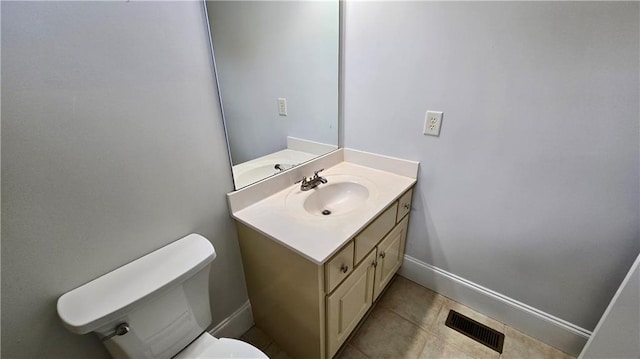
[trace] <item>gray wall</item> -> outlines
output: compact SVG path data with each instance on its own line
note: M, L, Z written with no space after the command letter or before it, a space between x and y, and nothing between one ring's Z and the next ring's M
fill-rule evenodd
M640 352L640 255L634 263L617 292L604 314L581 354L580 359L623 358L633 358L638 356Z
M639 16L638 3L532 2L463 3L415 2L411 3L348 2L346 11L345 146L420 161L420 170L408 240L407 254L587 329L593 329L640 248L639 229ZM426 109L445 112L440 138L421 134Z
M2 2L2 358L94 358L108 355L94 335L77 336L66 331L57 317L55 303L60 295L124 264L194 231L211 239L219 255L212 265L213 323L217 323L239 308L247 299L234 227L226 210L225 193L233 189L212 69L204 13L200 2L143 3L139 2L84 3L76 2Z
M286 148L286 137L291 136L334 145L338 143L338 1L324 1L316 2L300 1L278 2L211 1L207 4L218 73L233 162L237 164ZM279 116L277 102L280 97L287 98L288 116Z

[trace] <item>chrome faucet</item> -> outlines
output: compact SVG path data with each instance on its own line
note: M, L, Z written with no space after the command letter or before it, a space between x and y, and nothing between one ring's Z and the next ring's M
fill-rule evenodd
M308 181L306 176L294 183L301 183L300 191L307 191L315 188L321 184L325 184L328 182L326 178L320 176L317 174L325 169L319 169L321 170L314 171L314 175Z

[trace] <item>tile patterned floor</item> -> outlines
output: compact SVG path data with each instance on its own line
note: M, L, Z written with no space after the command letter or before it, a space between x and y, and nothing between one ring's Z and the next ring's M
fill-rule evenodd
M362 324L348 340L336 357L340 359L434 359L438 358L475 359L569 359L573 357L503 324L485 316L402 277L397 276ZM444 324L450 308L456 311L505 334L505 339L502 355L447 327ZM264 333L254 326L240 338L263 350L272 359L291 359L288 355Z

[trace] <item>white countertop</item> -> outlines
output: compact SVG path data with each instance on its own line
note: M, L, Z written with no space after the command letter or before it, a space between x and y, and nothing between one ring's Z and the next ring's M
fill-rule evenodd
M295 184L257 202L232 213L235 219L294 251L317 264L323 264L346 243L369 224L374 219L389 205L398 198L416 182L415 178L408 177L347 162L342 162L325 170L320 174L331 183L331 176L342 175L348 175L357 176L365 179L373 185L375 189L361 208L346 214L326 216L317 216L301 211L295 211L286 204L288 196L300 194L300 184Z

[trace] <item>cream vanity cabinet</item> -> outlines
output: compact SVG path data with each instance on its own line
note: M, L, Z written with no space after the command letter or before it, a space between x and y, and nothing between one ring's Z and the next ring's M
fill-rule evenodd
M287 352L294 358L332 358L370 308L402 264L412 192L411 188L392 203L376 218L323 264L317 264L279 243L238 222L240 245L249 296L256 325L270 336Z
M408 221L408 217L404 217L393 229L357 266L344 282L328 295L326 300L327 340L329 357L333 356L344 342L391 279L402 263Z

